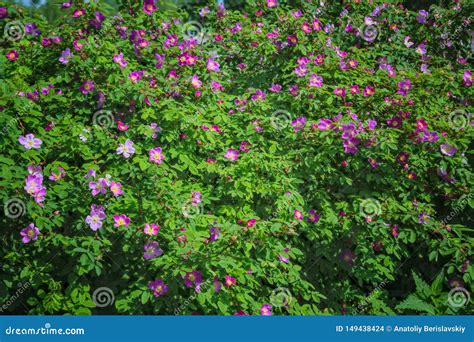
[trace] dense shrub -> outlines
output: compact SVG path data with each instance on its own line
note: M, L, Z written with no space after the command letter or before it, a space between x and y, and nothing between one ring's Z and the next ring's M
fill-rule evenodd
M37 314L192 314L379 314L412 313L452 314L470 312L468 297L473 282L472 251L472 167L470 100L473 96L470 47L467 34L469 8L459 2L414 13L397 4L356 2L350 3L302 1L299 10L275 1L247 1L244 13L210 5L195 13L165 12L149 0L144 3L123 1L120 14L109 13L96 3L63 5L64 19L54 28L40 17L30 17L23 8L4 5L0 13L5 34L1 56L1 170L0 193L5 205L2 227L0 299L11 303L3 312ZM104 307L101 296L116 297L113 306Z

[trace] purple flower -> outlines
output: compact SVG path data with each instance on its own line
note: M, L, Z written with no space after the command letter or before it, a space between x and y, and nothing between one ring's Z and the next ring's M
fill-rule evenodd
M87 80L83 82L83 83L79 88L83 94L87 94L92 91L93 91L94 87L94 85L93 81L89 80Z
M58 169L59 173L55 173L51 172L51 174L48 178L49 180L54 181L58 181L63 178L64 178L66 174L64 168L60 167L58 167Z
M257 89L254 94L253 93L251 97L252 101L254 101L265 100L266 96L265 92L259 89Z
M199 292L200 288L200 286L202 283L202 276L201 272L197 271L191 271L193 272L188 272L184 277L184 282L186 287L190 288L195 287L196 292Z
M32 223L25 228L21 230L20 234L22 237L22 242L26 244L32 241L33 241L37 240L38 236L40 233L39 229Z
M39 149L42 143L42 141L34 136L33 134L28 134L25 136L20 136L18 140L22 146L23 145L26 149L36 148L34 149Z
M201 192L192 192L192 204L193 206L197 206L197 204L202 202L201 196Z
M214 289L215 293L219 293L222 287L222 283L219 280L218 276L215 276L213 280L214 285Z
M453 156L457 151L457 150L454 146L447 143L443 143L442 145L441 143L440 149L441 153L448 156Z
M167 293L168 291L168 287L164 282L162 279L158 278L157 279L149 283L148 288L152 290L155 297L159 297Z
M110 191L112 192L113 196L117 197L123 194L123 189L122 191L121 183L120 182L116 182L112 181L110 184Z
M128 227L128 226L130 223L130 218L123 214L119 215L115 215L113 216L114 222L114 227L119 228L117 227L123 226Z
M144 246L144 256L143 254L144 259L149 260L157 257L162 255L164 253L163 252L159 247L159 243L155 241L151 241L153 242L147 243Z
M332 121L328 119L320 119L319 123L318 124L318 128L319 130L324 131L330 129L332 125Z
M377 121L370 119L367 121L368 127L370 130L374 130L377 124Z
M220 230L218 227L212 226L210 228L210 234L209 241L215 241L219 238Z
M399 82L398 83L398 94L405 96L407 96L407 95L409 91L412 87L411 83L409 79L405 79Z
M207 62L207 69L212 72L218 72L220 67L219 63L214 60L213 58L209 58Z
M90 215L87 216L85 221L89 225L92 230L97 231L98 229L102 227L102 222L106 217L103 206L92 205Z
M292 121L291 124L294 128L294 132L298 132L304 129L304 127L306 123L306 118L301 116Z
M116 152L118 155L123 154L123 155L125 158L129 158L131 155L135 153L134 143L130 140L128 138L124 144L120 144L116 151Z
M423 224L428 224L428 219L429 221L430 216L428 216L428 214L424 212L420 213L419 212L418 219L418 223Z
M352 266L355 258L355 255L353 251L349 249L345 249L341 254L340 256L341 260L351 266Z
M230 160L235 161L238 159L239 151L231 148L229 148L224 155L224 157Z
M322 87L323 85L323 77L319 76L315 74L311 74L313 75L310 75L309 84L309 86L314 87Z
M143 10L147 15L151 15L153 12L157 10L157 8L154 2L154 0L144 0Z
M307 221L313 223L315 223L319 221L320 217L320 215L316 213L317 212L313 209L312 209L310 210L309 211Z
M271 313L272 307L272 305L268 304L264 304L261 306L260 313L263 316L272 316L272 311Z
M274 93L278 93L282 90L282 86L279 84L272 84L272 86L268 88L269 91Z
M123 53L118 53L120 54L115 54L113 57L113 62L117 63L121 69L125 68L127 66L127 62L123 57Z
M162 149L161 147L157 147L155 148L150 150L149 153L149 160L154 162L158 164L161 164L165 157L162 153Z
M92 196L94 197L100 193L105 194L107 193L107 187L109 186L109 182L108 180L103 178L100 178L96 181L98 182L92 181L89 184L89 189L93 190L92 191Z
M26 183L24 189L27 193L34 197L35 201L41 206L42 206L41 202L43 202L46 194L46 189L42 184L43 180L43 176L40 172L42 171L40 170L34 170L35 173L28 176L27 177L25 183Z
M69 48L68 48L63 51L62 50L61 57L59 59L60 62L64 64L67 64L73 56Z

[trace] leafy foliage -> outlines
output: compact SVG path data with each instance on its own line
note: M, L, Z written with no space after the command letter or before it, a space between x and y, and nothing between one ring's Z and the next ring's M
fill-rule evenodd
M8 307L9 312L35 314L278 314L301 315L351 313L388 314L409 312L462 314L471 311L470 302L455 310L447 307L446 296L453 280L470 291L474 274L472 264L472 165L470 101L473 97L470 50L465 29L469 5L456 3L417 13L396 4L337 3L301 2L299 10L281 2L271 8L272 1L247 1L244 13L209 5L197 16L178 9L163 11L152 2L123 1L119 13L112 16L110 6L93 2L66 7L59 25L52 26L41 16L30 17L23 8L7 5L1 28L16 21L26 32L20 39L5 39L0 57L1 193L6 215L2 217L0 295L3 302L16 297L19 282L29 284L23 294ZM98 305L97 290L106 287L114 296L113 306ZM433 287L423 280L439 274ZM19 205L20 215L11 210L12 199Z

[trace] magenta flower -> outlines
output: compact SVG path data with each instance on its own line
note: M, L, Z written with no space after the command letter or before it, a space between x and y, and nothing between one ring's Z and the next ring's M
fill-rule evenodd
M391 228L391 233L394 238L397 238L399 234L399 227L397 225L393 225Z
M40 172L42 171L40 170L36 170L34 174L27 176L25 183L26 183L24 189L27 193L34 197L35 201L41 206L46 194L46 189L42 184L43 180L43 176Z
M320 215L316 213L317 212L313 209L312 209L310 210L309 211L307 221L313 223L315 223L319 221L320 217Z
M135 153L134 143L130 140L128 138L124 144L120 144L116 151L116 152L118 155L122 154L125 158L129 158L131 155Z
M93 190L92 191L92 196L94 197L99 194L106 194L107 192L107 188L109 185L110 184L108 180L103 178L100 178L96 181L98 182L92 181L89 184L89 189Z
M149 283L148 288L152 290L155 297L159 297L167 293L168 291L168 287L164 282L162 279L159 278Z
M368 97L374 95L375 92L375 88L369 85L365 87L364 92L364 96Z
M277 5L277 1L275 0L267 0L267 7L270 8L275 7Z
M263 304L260 310L260 314L263 316L272 316L272 311L271 313L272 307L272 305L268 304Z
M59 59L60 62L64 64L67 64L73 56L69 48L68 48L63 51L62 50L61 57Z
M114 222L114 227L119 228L117 227L123 226L128 227L128 226L130 223L130 218L123 214L119 215L114 215L113 217L115 224Z
M18 140L22 146L23 145L26 149L30 149L33 148L35 149L39 149L42 143L42 141L34 136L33 134L28 134L25 136L20 136Z
M199 79L200 78L196 75L193 75L192 80L191 78L191 83L194 88L196 88L196 89L201 87L202 83Z
M10 50L10 51L6 53L6 56L9 60L14 61L17 59L18 59L19 55L17 50Z
M224 155L224 157L230 160L235 161L238 159L239 151L231 148L229 148Z
M268 88L269 91L274 93L278 93L282 90L282 86L279 84L272 84L271 87Z
M318 124L318 129L322 131L324 131L330 129L332 125L332 121L327 119L320 119L319 123Z
M469 69L465 69L463 75L463 81L465 86L469 86L473 83L474 79L474 77L472 75L470 70Z
M409 91L412 87L411 83L409 79L405 79L397 83L398 87L398 94L405 96L407 96Z
M158 164L162 164L161 163L165 158L165 157L162 153L162 149L161 147L157 147L155 148L150 150L149 153L149 160L154 162Z
M97 231L98 229L102 227L103 223L102 221L105 220L106 217L103 206L92 205L90 215L87 216L85 221L90 227L93 231Z
M341 97L344 97L346 93L346 89L344 87L342 88L338 88L334 89L334 94Z
M145 224L144 233L147 235L153 236L158 234L160 228L161 227L154 223L148 224L149 223Z
M147 15L151 15L153 12L157 10L157 8L154 2L154 0L144 0L143 10Z
M218 72L220 67L219 63L214 60L213 58L209 58L207 62L207 69L212 72Z
M113 62L117 63L121 69L125 68L127 66L127 62L123 57L123 53L118 53L120 54L115 54L113 57Z
M197 271L191 271L193 272L188 272L184 277L184 282L186 287L190 288L194 287L196 291L196 292L200 292L200 286L202 283L202 276L201 272Z
M312 28L311 26L308 22L304 22L301 27L302 31L306 33L310 33L312 32Z
M309 86L314 87L322 87L323 85L323 77L319 76L315 74L311 74L313 75L310 75L309 84Z
M302 220L303 218L302 212L298 210L294 210L294 218L298 220Z
M94 85L93 81L89 80L87 80L83 82L83 83L79 88L83 94L87 94L92 91L93 91L94 87Z
M131 71L133 72L129 73L128 77L132 83L137 83L141 78L141 72L135 71Z
M225 278L224 282L225 286L229 288L234 285L236 284L236 280L235 278L228 275L226 275Z
M442 145L441 143L440 149L441 153L447 156L453 156L457 151L457 150L454 146L447 143L443 143Z
M301 116L292 121L291 124L294 128L294 132L298 132L304 129L304 127L306 123L306 118Z
M110 191L112 192L113 196L117 197L123 194L123 189L122 191L121 183L120 182L116 182L112 181L110 184Z
M201 196L201 192L192 192L192 205L194 206L198 206L196 205L202 202Z
M25 244L29 243L29 242L37 240L38 236L40 233L39 229L32 223L25 228L21 230L20 234L22 237L22 242Z
M144 254L143 256L145 260L149 260L157 257L162 255L164 253L163 252L159 247L159 243L155 241L151 241L153 242L147 243L144 246Z
M58 181L63 178L65 177L66 173L63 167L58 167L59 173L56 174L56 173L51 172L51 174L48 178L49 180L54 181Z

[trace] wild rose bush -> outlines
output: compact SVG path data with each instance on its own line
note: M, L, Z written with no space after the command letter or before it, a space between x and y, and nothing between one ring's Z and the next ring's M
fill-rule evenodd
M2 5L0 13L5 34L1 56L1 194L3 201L0 298L10 303L2 312L36 314L259 314L266 315L357 314L460 314L472 311L469 300L473 282L472 251L472 165L470 100L473 96L471 66L472 56L467 34L469 8L461 2L414 12L399 4L319 3L308 1L296 9L275 1L247 1L243 12L208 4L194 13L160 11L160 5L148 0L144 2L123 2L120 13L111 13L101 3L63 3L64 17L56 27L18 7Z

